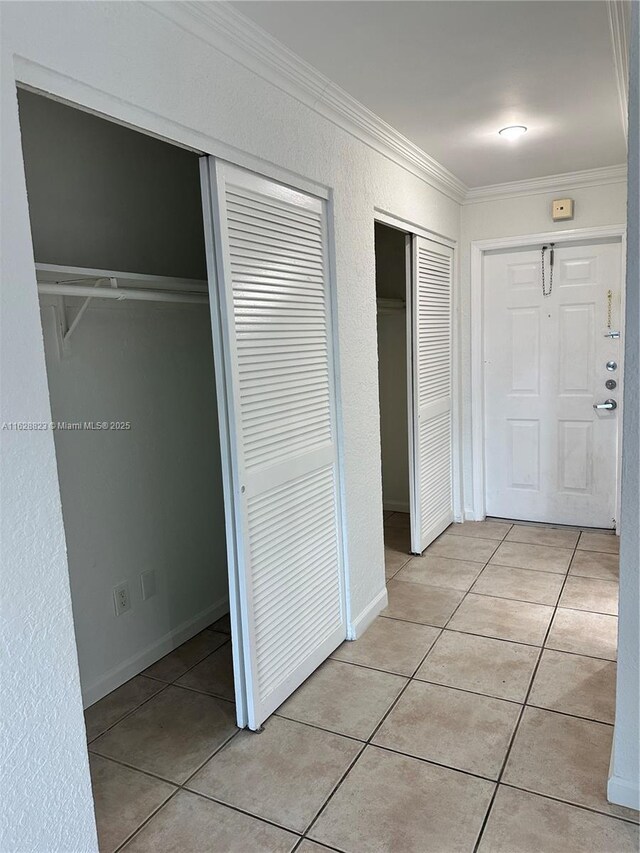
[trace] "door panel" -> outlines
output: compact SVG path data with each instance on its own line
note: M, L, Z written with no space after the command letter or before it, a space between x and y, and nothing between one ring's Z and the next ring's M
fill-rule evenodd
M616 500L617 411L595 411L592 405L610 398L619 399L619 389L610 392L604 384L607 379L621 377L606 370L607 360L619 361L618 340L604 337L609 330L618 330L620 303L620 242L597 245L577 245L556 247L552 295L542 296L540 249L486 254L484 261L484 322L486 510L492 516L600 527L612 527ZM546 259L546 283L549 287L549 255Z
M217 160L204 166L210 194L216 239L216 294L220 309L229 425L230 487L235 519L235 548L230 550L230 567L237 577L233 642L237 691L245 691L248 725L255 730L314 670L346 637L344 605L331 315L327 255L326 202Z
M416 236L413 240L412 275L413 286L411 303L412 361L411 368L413 400L412 470L415 481L412 489L411 526L412 552L421 553L453 520L452 473L452 377L451 320L453 249L433 241Z

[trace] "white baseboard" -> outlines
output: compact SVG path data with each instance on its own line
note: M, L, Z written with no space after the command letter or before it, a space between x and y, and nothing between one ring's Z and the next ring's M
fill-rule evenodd
M640 788L636 779L633 783L618 776L611 776L608 781L607 790L607 798L609 802L632 809L640 810Z
M388 604L388 599L386 587L385 586L353 621L348 627L348 631L347 640L353 640L358 639L366 630L379 614Z
M185 621L137 653L82 688L83 706L87 708L167 654L194 636L229 611L228 597L226 596L199 613L194 617Z
M383 510L389 512L397 512L410 513L410 508L408 502L396 501L391 501L383 500Z

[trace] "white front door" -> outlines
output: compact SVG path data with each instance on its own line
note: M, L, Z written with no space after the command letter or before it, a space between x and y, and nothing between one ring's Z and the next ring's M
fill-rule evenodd
M486 512L491 516L605 528L615 527L617 448L617 421L620 410L594 409L594 405L621 398L619 359L619 339L608 335L620 329L621 243L563 245L555 247L552 285L550 279L549 250L545 255L546 297L542 289L541 247L484 255L484 377Z

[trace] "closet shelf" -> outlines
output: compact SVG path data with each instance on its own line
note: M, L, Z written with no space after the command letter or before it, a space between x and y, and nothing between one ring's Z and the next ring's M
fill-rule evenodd
M115 271L45 264L35 264L38 293L63 297L69 296L84 299L71 324L67 325L65 316L61 333L62 348L66 349L73 333L93 298L121 301L145 301L198 304L209 304L207 283L201 280L185 279Z

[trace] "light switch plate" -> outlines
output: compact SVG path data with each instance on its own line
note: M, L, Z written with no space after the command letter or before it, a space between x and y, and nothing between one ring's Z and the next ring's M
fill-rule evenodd
M570 198L566 198L564 199L557 199L552 201L552 217L554 221L571 220L574 216L574 200Z
M149 570L141 573L141 585L142 599L145 601L156 594L156 578L154 570Z

